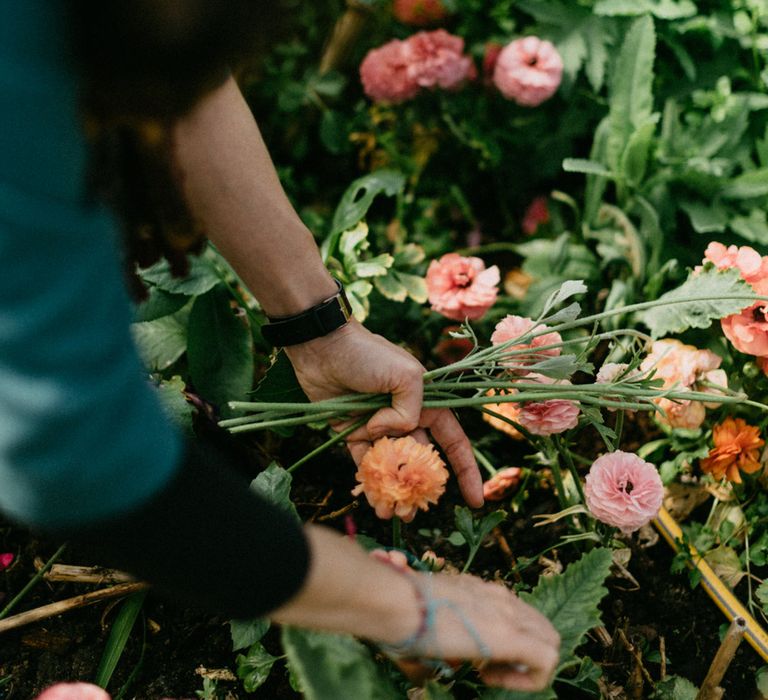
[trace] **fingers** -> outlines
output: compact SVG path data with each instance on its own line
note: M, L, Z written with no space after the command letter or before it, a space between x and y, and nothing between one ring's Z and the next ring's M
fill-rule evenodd
M392 402L391 406L379 410L370 420L367 425L368 433L371 440L375 440L385 435L392 435L401 436L409 433L418 427L421 414L423 393L423 383L422 374L424 370L419 363L415 361L404 363L397 368L398 372L393 385L388 388L392 396Z
M483 496L482 479L469 440L452 412L447 409L427 409L422 412L420 424L423 428L428 428L435 441L439 444L446 456L457 478L462 495L469 506L474 507L481 507L484 502Z

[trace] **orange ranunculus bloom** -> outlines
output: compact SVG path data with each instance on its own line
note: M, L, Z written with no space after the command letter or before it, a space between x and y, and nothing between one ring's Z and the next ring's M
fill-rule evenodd
M351 493L356 496L363 493L380 518L389 519L396 515L406 522L411 522L418 509L427 510L429 503L435 504L445 489L448 473L442 460L433 446L420 443L410 436L395 439L384 437L376 441L363 457L355 475L359 483Z
M713 427L713 438L715 446L710 452L708 457L699 461L703 472L711 474L714 478L719 480L724 477L733 482L742 483L740 472L753 473L760 469L759 450L766 442L759 436L759 428L748 425L742 418L729 418Z

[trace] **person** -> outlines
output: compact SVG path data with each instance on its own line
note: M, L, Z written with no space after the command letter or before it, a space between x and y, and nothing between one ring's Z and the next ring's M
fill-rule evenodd
M104 52L113 50L110 38L69 28L65 3L33 0L3 4L0 14L0 103L4 125L0 132L0 256L6 264L0 279L0 509L8 518L90 549L104 563L123 567L167 592L205 608L238 617L267 615L279 623L353 634L386 645L395 654L428 658L480 660L482 677L490 684L527 690L545 687L558 660L559 638L549 621L502 586L472 577L411 572L371 557L348 538L316 525L297 526L288 516L247 489L227 456L185 441L166 421L151 387L144 380L129 334L130 304L123 284L116 223L108 211L85 194L89 147L79 114L83 76L70 41L96 42ZM287 200L254 119L232 76L195 80L194 47L207 46L206 32L222 30L239 3L179 2L105 3L100 12L123 12L127 20L108 25L112 32L126 32L136 51L115 61L95 61L94 73L116 81L103 88L140 113L141 89L151 84L146 103L185 82L197 90L192 98L179 99L168 120L174 178L190 215L233 266L270 318L292 317L334 296L338 289L323 264L313 238ZM469 443L452 412L422 409L422 367L410 354L351 320L333 331L285 348L307 395L314 400L352 391L391 393L393 401L348 439L350 452L357 461L377 437L410 434L440 444L452 466L466 502L474 508L482 505L482 484ZM123 68L136 90L127 90L117 75ZM200 60L200 77L217 74ZM82 13L91 3L72 3Z

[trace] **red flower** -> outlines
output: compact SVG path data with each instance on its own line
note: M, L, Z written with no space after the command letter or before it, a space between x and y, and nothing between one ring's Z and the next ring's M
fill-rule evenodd
M393 14L400 22L414 26L428 26L439 22L448 16L448 11L440 0L394 0L393 5Z
M522 223L522 230L527 235L533 235L537 230L540 225L548 223L550 219L547 196L540 196L533 199L525 211Z

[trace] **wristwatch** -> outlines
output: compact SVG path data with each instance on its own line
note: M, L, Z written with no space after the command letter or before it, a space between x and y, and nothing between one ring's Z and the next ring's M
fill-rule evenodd
M285 317L269 317L269 322L261 327L261 332L265 340L277 347L284 347L306 342L322 337L347 324L352 314L350 305L340 281L334 278L337 288L337 293L318 304L300 313Z

